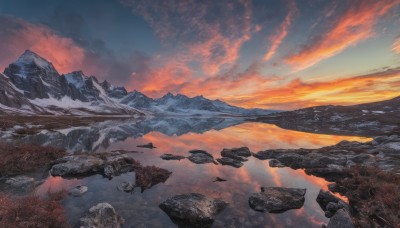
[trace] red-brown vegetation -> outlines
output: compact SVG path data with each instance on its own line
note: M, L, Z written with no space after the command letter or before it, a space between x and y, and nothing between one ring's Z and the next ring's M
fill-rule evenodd
M351 178L345 178L337 183L340 189L345 189L344 195L348 197L350 206L353 209L352 214L357 227L400 227L400 176L393 173L383 171L377 168L369 167L357 167L349 170L351 174Z
M7 176L16 175L31 171L43 166L48 165L52 161L56 159L66 155L66 151L49 147L44 147L37 145L32 144L26 145L15 146L4 142L0 142L0 176Z
M56 195L50 194L47 199L42 199L37 196L31 195L18 198L13 198L2 193L0 193L0 227L9 227L16 228L20 227L29 228L43 227L52 228L60 228L69 227L65 214L65 210L61 205L59 201L61 199L62 193L57 193Z

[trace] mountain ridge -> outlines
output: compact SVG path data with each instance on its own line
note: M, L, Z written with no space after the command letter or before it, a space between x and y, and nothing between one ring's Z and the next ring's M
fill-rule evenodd
M231 115L264 115L273 112L272 110L254 109L247 109L230 105L219 100L211 100L207 99L202 96L190 97L180 94L173 95L170 91L162 97L155 99L148 97L144 94L136 90L129 92L123 87L111 85L107 80L101 82L94 76L87 76L81 71L75 71L65 74L60 74L55 68L52 63L30 50L26 50L17 60L4 69L3 77L0 83L5 84L0 87L0 112L6 113L51 114L94 115L145 115L150 113L157 114L202 115L218 115L222 114ZM15 94L15 98L19 103L6 96L5 94ZM21 109L23 105L25 109Z

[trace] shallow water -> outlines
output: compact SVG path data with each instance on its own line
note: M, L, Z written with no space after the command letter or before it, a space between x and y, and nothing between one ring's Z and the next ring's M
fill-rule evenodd
M48 177L45 182L36 190L40 194L45 194L48 190L55 191L63 189L69 189L79 184L88 185L89 191L81 197L67 197L63 203L67 210L68 217L71 224L75 224L81 215L92 206L101 202L109 202L125 220L125 227L175 227L171 220L158 206L161 202L174 195L193 192L199 193L212 197L219 197L229 203L229 207L217 216L214 227L319 227L328 220L315 200L320 189L327 189L328 182L321 178L306 175L303 170L293 170L289 168L270 168L267 161L261 161L251 156L242 168L210 164L197 165L186 159L179 161L164 161L159 156L164 153L169 153L187 156L190 149L202 149L208 151L216 158L220 157L220 151L224 148L247 146L253 152L266 149L289 148L316 148L335 144L343 140L367 141L367 138L357 137L322 135L285 130L273 125L261 123L250 123L235 119L214 120L193 118L187 121L180 118L172 121L160 120L144 126L150 127L146 129L140 126L144 123L116 123L110 122L101 126L96 130L80 130L81 134L88 134L92 132L95 136L80 137L76 130L80 129L66 130L61 134L52 132L48 133L48 141L44 140L46 132L39 136L31 137L26 141L43 140L38 142L66 148L72 151L71 147L95 151L132 150L143 152L129 154L144 165L154 165L174 172L165 183L161 183L141 193L139 187L132 193L119 192L116 187L121 182L127 180L133 181L135 177L134 173L127 173L109 180L100 175L96 175L80 179L64 179L60 177ZM302 188L307 188L306 199L303 208L296 210L290 210L280 214L261 213L252 210L248 204L248 197L255 192L259 192L261 186L278 186ZM151 142L158 148L153 149L139 148L135 146ZM212 182L217 176L229 180L225 182ZM72 144L81 143L78 147ZM204 123L208 124L206 128Z

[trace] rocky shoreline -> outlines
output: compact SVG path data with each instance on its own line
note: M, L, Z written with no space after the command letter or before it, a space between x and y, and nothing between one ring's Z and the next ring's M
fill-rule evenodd
M165 160L176 160L187 159L196 164L214 163L239 168L252 157L262 160L268 160L269 166L278 168L285 167L296 169L304 169L307 174L320 177L335 183L328 186L331 191L339 193L349 198L349 204L336 197L329 192L321 190L316 200L330 221L326 227L383 226L390 227L398 221L387 215L376 206L376 212L372 213L365 211L369 201L381 206L380 202L372 198L383 189L376 188L367 190L363 193L359 188L355 189L350 187L369 171L362 170L374 166L381 180L393 181L393 185L400 184L400 137L396 135L375 137L372 141L364 143L343 141L335 145L316 149L281 149L260 151L254 154L246 147L227 149L221 151L221 158L214 159L213 155L203 150L191 150L188 157L171 154L164 154L160 157ZM115 187L122 192L133 192L138 186L142 192L157 184L166 182L173 172L154 166L143 166L128 154L121 151L99 153L84 153L65 156L51 162L49 172L52 176L75 177L89 176L95 174L100 174L107 178L112 178L127 172L135 172L135 180L122 182ZM177 226L204 227L211 226L216 216L230 204L221 200L193 192L181 195L175 195L158 205L171 219ZM248 196L249 207L255 211L267 213L281 213L287 210L301 208L305 200L306 189L264 186L259 193L254 193ZM120 217L111 204L105 202L92 207L80 220L81 227L99 226L120 228L124 220ZM25 188L30 185L33 189L41 182L27 176L14 176L6 179L6 184L16 188ZM88 187L79 185L69 190L69 196L80 197L88 191ZM384 186L395 191L398 196L399 186L388 186L385 181ZM215 181L228 181L219 177ZM390 172L390 179L385 175Z

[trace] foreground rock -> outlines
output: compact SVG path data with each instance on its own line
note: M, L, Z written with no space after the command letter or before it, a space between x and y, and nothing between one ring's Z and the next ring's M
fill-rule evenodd
M178 155L168 154L164 154L160 156L163 160L181 160L187 158L184 156Z
M35 179L31 177L23 176L15 176L17 177L12 177L7 179L5 182L8 185L14 188L32 188L32 190L35 186Z
M190 161L196 164L202 164L211 163L218 164L214 159L214 157L210 154L207 152L203 150L192 150L188 152L191 154L188 158Z
M153 144L153 143L150 142L150 143L145 144L141 145L139 145L136 147L145 148L151 149L156 148Z
M338 210L343 208L347 211L349 211L349 206L343 201L328 191L325 191L321 189L318 195L316 200L324 212L326 217L331 218Z
M252 209L258 211L262 212L279 213L292 209L298 209L302 207L305 200L304 196L306 192L306 189L291 188L275 187L262 187L260 193L255 193L250 196L249 200L249 204Z
M84 194L88 191L88 187L87 186L79 185L75 187L71 189L70 188L69 194L76 197L82 196Z
M228 206L228 204L222 200L218 199L209 198L203 195L195 193L188 193L190 194L178 195L168 199L159 205L159 206L171 219L174 223L180 227L210 227L213 222L214 222L215 216Z
M220 164L224 165L228 165L237 168L239 168L245 164L242 163L248 160L246 157L252 156L250 151L249 148L245 147L239 147L241 148L223 149L221 153L222 158L218 158L217 160Z
M53 162L53 165L50 171L51 175L56 176L63 176L84 175L99 172L103 174L108 177L111 177L123 173L131 171L140 166L140 164L132 158L126 154L112 153L103 153L99 154L89 154L73 155L64 157Z
M328 224L327 228L353 228L355 227L349 214L349 212L344 209L339 209L333 216L330 220Z
M100 203L90 208L86 215L81 218L77 227L84 228L120 228L124 221L116 212L114 208L108 203Z
M335 145L316 149L282 149L261 151L252 155L260 160L273 159L272 166L276 165L290 167L295 169L300 168L305 168L307 173L325 178L332 181L345 177L347 174L346 168L356 166L376 166L382 170L394 172L400 174L400 159L398 159L398 152L400 149L400 137L396 135L384 136L377 137L372 141L364 143L343 141Z

